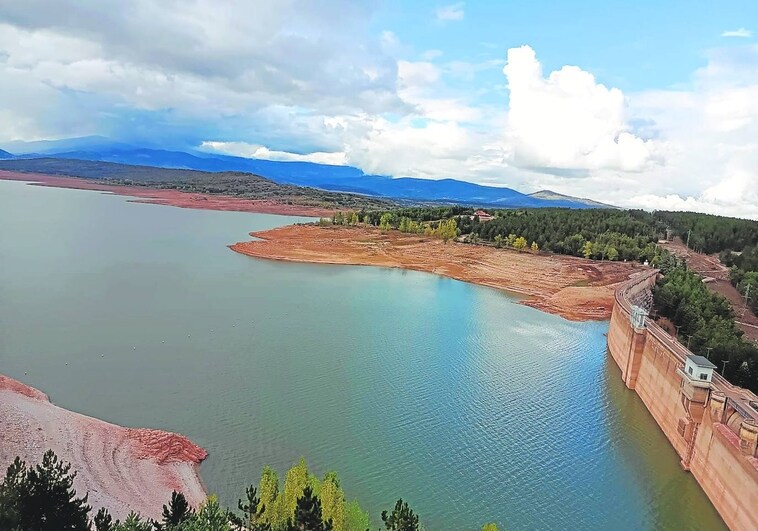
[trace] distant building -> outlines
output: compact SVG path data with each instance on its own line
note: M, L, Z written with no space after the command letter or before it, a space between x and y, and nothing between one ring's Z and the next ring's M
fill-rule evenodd
M493 216L482 210L477 210L472 217L472 220L474 217L478 217L480 222L485 222L494 219L494 216Z

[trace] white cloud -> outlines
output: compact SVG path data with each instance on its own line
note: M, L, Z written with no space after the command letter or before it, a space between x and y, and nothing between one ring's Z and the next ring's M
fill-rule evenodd
M743 27L735 30L724 31L721 35L722 37L733 38L750 38L752 34L751 31Z
M373 7L344 0L330 0L316 4L303 0L272 0L232 1L222 10L211 0L199 0L177 9L175 3L141 0L128 6L115 0L86 0L65 6L41 0L28 0L5 5L0 16L0 78L24 76L27 89L14 99L20 104L11 108L0 101L1 116L10 113L23 117L31 123L22 129L14 126L11 119L0 122L3 137L24 138L34 134L34 123L53 126L30 95L51 87L60 93L73 91L101 96L102 112L110 112L114 107L173 112L185 116L240 116L274 104L318 109L322 112L403 112L402 103L396 94L396 61L383 51L380 39L371 39L367 26ZM73 132L66 128L46 131L51 136ZM332 31L334 19L340 19L340 31ZM82 119L82 129L74 134L87 134Z
M294 153L283 151L271 150L263 146L241 142L233 142L203 141L200 147L203 150L250 158L279 161L295 161L308 162L331 165L346 165L346 156L344 152L315 152L303 154Z
M464 19L464 3L460 2L454 4L438 7L435 12L435 16L438 21L459 21Z
M515 164L522 167L581 170L612 169L626 171L642 171L653 162L655 148L652 141L642 139L630 132L626 119L626 109L624 97L620 90L597 83L593 75L575 66L567 66L544 77L535 53L529 46L508 50L508 61L503 71L507 78L510 95L508 118L509 136Z
M758 46L749 44L710 51L707 66L693 73L688 88L622 93L576 65L545 72L531 47L512 48L504 58L462 61L432 49L419 53L389 30L377 35L370 30L371 3L330 0L316 4L303 0L241 0L220 11L212 0L199 0L179 10L170 2L139 0L127 7L117 0L81 0L65 7L40 0L7 3L0 17L0 141L139 131L154 142L189 132L193 146L206 139L203 149L259 158L355 165L369 173L430 178L454 178L530 191L543 188L631 207L688 209L758 218L758 90ZM439 8L443 20L463 19L463 3ZM504 78L492 81L491 71L503 67Z
M442 56L443 52L437 49L432 49L424 51L421 55L421 58L426 61L432 61Z

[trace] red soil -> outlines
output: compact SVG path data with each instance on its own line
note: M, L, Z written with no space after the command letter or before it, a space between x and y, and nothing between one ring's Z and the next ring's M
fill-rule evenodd
M331 217L335 210L301 205L293 205L266 200L243 199L231 196L190 193L167 189L159 189L137 186L128 186L105 184L89 179L29 173L21 173L0 170L0 180L9 180L29 182L39 186L99 191L138 198L134 202L157 204L186 208L223 211L235 211L300 216Z
M207 452L184 437L174 433L153 429L139 428L141 429L127 429L127 438L138 442L138 459L152 459L161 464L179 462L201 463L207 456Z
M574 320L600 320L609 318L613 307L615 287L640 268L639 264L615 262L592 262L578 258L555 255L523 253L486 246L451 243L445 244L440 240L423 236L403 234L397 231L382 232L374 228L337 226L293 225L250 234L262 240L233 244L231 250L254 257L288 261L354 265L370 265L424 271L464 281L519 293L529 297L524 304Z
M42 401L49 402L48 396L44 393L34 388L16 380L0 374L0 391L9 391L20 394L33 399Z
M183 436L159 430L125 428L63 409L52 404L44 393L13 379L0 375L0 467L7 467L17 455L30 464L38 463L46 450L51 449L63 460L70 463L77 474L74 485L78 495L89 494L88 500L94 510L106 506L115 517L122 519L131 511L136 511L147 517L160 518L163 503L169 500L173 490L183 492L191 505L198 506L206 497L195 467L207 456L207 452Z

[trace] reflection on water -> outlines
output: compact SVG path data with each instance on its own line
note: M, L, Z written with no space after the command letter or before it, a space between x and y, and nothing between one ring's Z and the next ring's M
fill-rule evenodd
M418 511L429 529L477 529L488 520L511 529L718 529L723 525L692 477L679 469L677 457L637 397L626 389L605 353L606 323L574 323L516 304L503 293L425 274L373 268L317 266L255 260L230 252L224 245L246 238L247 232L292 222L295 218L189 210L130 203L121 197L0 182L0 226L16 229L0 231L0 370L44 389L57 404L124 425L158 427L184 433L211 452L200 471L208 487L231 505L267 463L282 471L302 455L318 474L337 469L349 497L356 497L375 519L401 495Z

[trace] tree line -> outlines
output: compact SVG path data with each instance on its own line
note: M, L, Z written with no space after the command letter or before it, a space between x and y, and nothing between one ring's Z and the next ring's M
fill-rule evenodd
M691 248L707 254L717 253L728 249L738 251L742 250L749 246L754 247L758 244L758 222L744 219L689 212L672 212L660 211L654 213L655 218L670 229L674 236L679 236Z
M398 230L402 232L435 235L434 231L444 222L454 220L456 224L455 234L443 230L446 239L464 236L463 241L474 243L488 243L500 247L508 247L536 252L542 250L600 260L646 260L653 262L659 255L655 244L659 236L665 233L665 228L648 213L641 211L627 211L611 209L595 209L577 210L558 208L491 210L494 219L482 222L471 208L447 206L443 207L420 207L396 209L381 211L361 211L357 213L358 219L367 225L378 227L383 230Z
M190 507L184 495L174 490L158 521L147 519L134 512L130 513L123 522L114 519L105 507L92 516L88 496L78 497L73 485L76 473L50 449L39 464L30 466L17 457L8 468L0 486L0 530L7 531L301 531L361 531L370 529L369 515L355 502L347 502L336 473L329 472L321 479L310 473L303 458L286 472L284 486L280 490L278 475L270 468L265 466L258 487L251 485L245 490L245 498L238 501L236 511L223 508L215 496L211 496L196 510ZM381 513L381 519L385 529L392 531L421 531L419 516L400 498L392 508ZM486 531L498 531L495 523L488 523L482 528Z
M742 338L743 332L736 326L734 311L726 298L707 289L700 276L686 268L685 264L669 255L662 260L661 269L663 274L659 279L654 289L654 306L658 314L669 319L678 329L677 336L692 352L706 357L717 366L717 370L730 382L758 393L758 346Z

